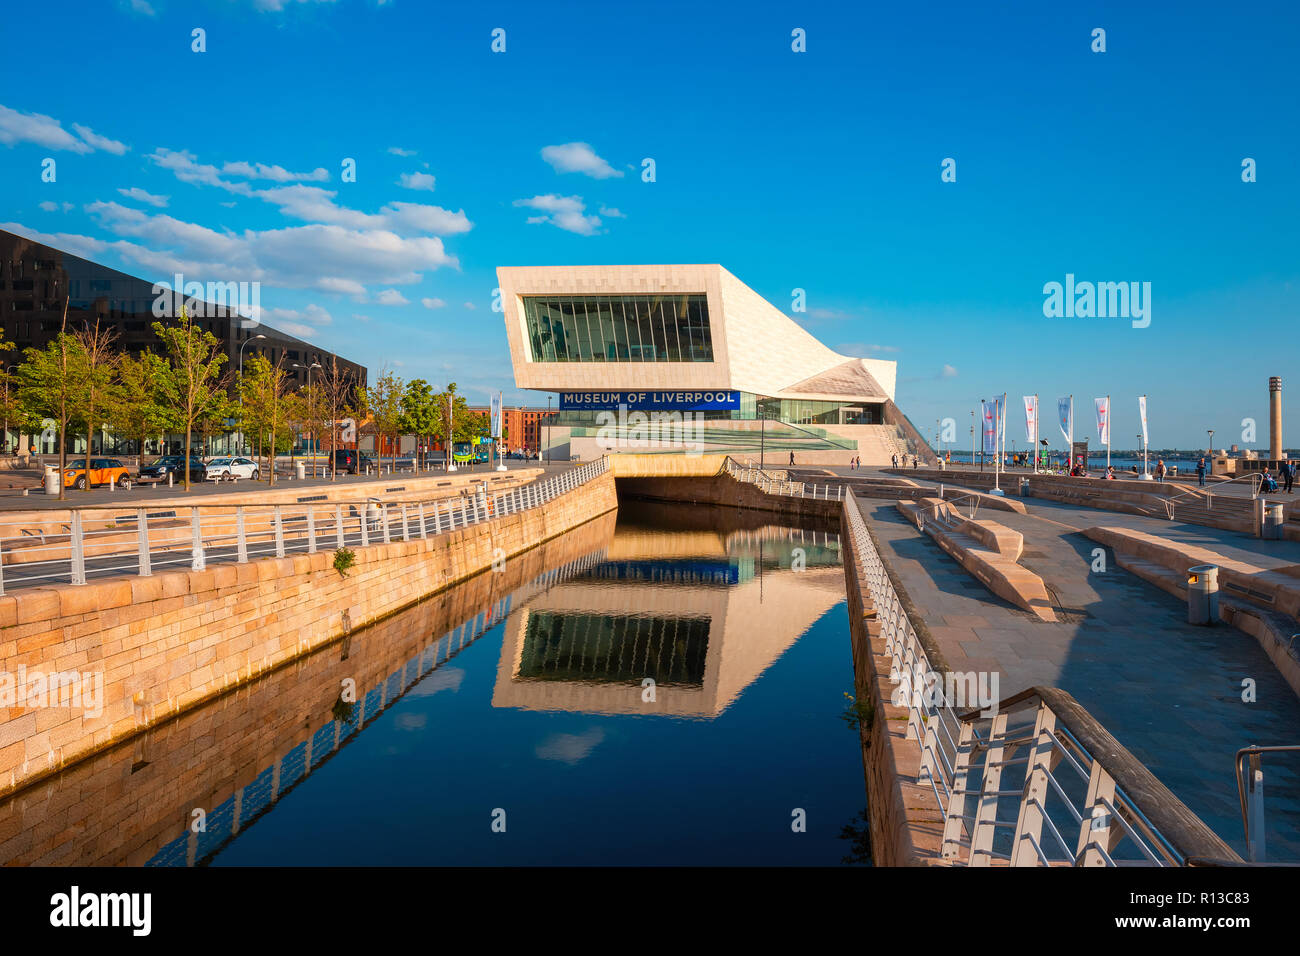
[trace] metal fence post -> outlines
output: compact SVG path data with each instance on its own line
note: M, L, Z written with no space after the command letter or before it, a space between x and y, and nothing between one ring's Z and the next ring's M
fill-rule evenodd
M82 522L82 516L80 510L73 510L71 514L70 540L71 550L71 583L75 585L85 584L84 541Z
M245 525L245 515L243 506L237 506L236 511L237 560L237 563L243 564L248 562L247 539Z
M402 528L403 541L409 541L410 537L408 517L408 508L407 503L403 502L401 506Z
M421 539L427 539L428 536L423 501L417 503L418 519Z
M363 547L369 546L368 521L368 515L369 505L367 504L364 509L358 507L360 533L361 535L361 543Z
M0 596L4 596L3 571L3 553L2 544L0 544Z
M345 543L343 521L343 513L341 504L336 504L335 508L336 530L336 549L343 549Z
M391 540L390 535L389 510L389 502L383 502L381 516L383 536L383 540L385 544L389 544Z
M314 516L314 510L309 504L306 510L307 533L308 539L308 553L316 553L317 547L316 534Z
M138 576L151 576L151 566L148 531L147 516L146 509L140 507L137 511L138 555Z
M205 568L205 556L203 547L201 527L201 519L198 507L192 507L191 512L192 534L191 550L192 562L192 570L202 572Z
M282 514L282 507L278 505L274 507L274 522L275 550L276 556L281 558L285 556Z

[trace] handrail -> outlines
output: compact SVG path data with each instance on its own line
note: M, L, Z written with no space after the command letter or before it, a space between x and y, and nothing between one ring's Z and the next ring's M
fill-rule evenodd
M29 513L13 521L0 516L0 595L16 586L83 585L88 576L150 576L156 568L172 565L202 571L210 562L247 563L251 558L306 553L425 538L540 506L608 472L608 459L604 457L536 482L492 490L486 479L439 497L427 497L256 504L205 503L202 498L108 505L70 506L52 514Z
M1185 498L1193 498L1200 497L1202 493L1198 485L1176 495L1166 496L1162 500L1168 520L1174 520L1175 508L1175 503ZM1250 472L1220 481L1215 487L1221 487L1243 479L1251 481L1251 500L1259 497L1259 489L1262 483L1262 474ZM1214 491L1207 485L1203 494L1205 498L1207 511L1212 510Z
M1300 752L1300 745L1289 745L1261 746L1251 745L1237 751L1234 762L1244 834L1250 861L1257 863L1265 862L1266 856L1265 847L1262 755L1267 753L1284 752ZM1247 758L1250 768L1250 780L1245 780L1243 757Z
M1018 818L1009 856L1012 865L1040 862L1042 825L1052 817L1043 804L1049 782L1071 820L1080 827L1078 841L1073 849L1057 836L1056 845L1064 852L1062 861L1078 865L1132 865L1183 866L1217 860L1235 862L1241 858L1064 689L1037 685L999 702L985 750L1003 746L1009 715L1033 707L1034 730ZM1075 803L1054 774L1063 757L1086 785L1085 795ZM1137 859L1117 859L1113 850L1126 839L1137 852ZM989 718L977 710L961 714L962 727L973 727ZM993 800L1015 791L990 792L986 786L969 792ZM974 772L975 747L963 753L964 769ZM1032 861L1022 842L1036 848ZM1025 810L1030 801L1037 803L1032 813ZM987 765L984 770L985 784L989 777ZM954 808L947 813L951 824Z

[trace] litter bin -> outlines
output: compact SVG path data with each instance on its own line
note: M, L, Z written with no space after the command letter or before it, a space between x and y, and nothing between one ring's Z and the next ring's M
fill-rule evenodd
M306 470L304 461L295 461L295 478L298 480L302 480L306 477L305 472Z
M53 495L57 496L60 492L60 478L58 468L51 466L46 466L44 473L44 487L46 495Z
M1218 595L1217 566L1209 565L1193 566L1188 569L1187 595L1188 607L1188 623L1209 626L1216 623L1218 616Z
M1268 540L1282 540L1284 536L1284 520L1283 505L1279 503L1266 502L1264 506L1264 512L1261 537Z

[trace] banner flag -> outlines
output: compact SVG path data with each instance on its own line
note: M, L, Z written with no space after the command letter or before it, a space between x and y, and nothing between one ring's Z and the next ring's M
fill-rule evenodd
M1073 448L1073 397L1069 396L1058 399L1058 408L1061 430L1068 447Z
M985 454L991 454L995 453L996 432L994 403L981 400L982 428L982 449Z
M1037 440L1038 426L1038 396L1023 396L1026 419L1026 441L1032 445Z
M1144 395L1139 397L1139 405L1141 425L1142 436L1144 447L1149 443L1148 433L1147 412L1147 397Z
M493 438L499 441L501 437L501 419L502 393L499 393L491 398L491 434Z
M1109 446L1110 442L1109 429L1110 425L1109 410L1109 397L1095 399L1097 422L1098 437L1101 444Z

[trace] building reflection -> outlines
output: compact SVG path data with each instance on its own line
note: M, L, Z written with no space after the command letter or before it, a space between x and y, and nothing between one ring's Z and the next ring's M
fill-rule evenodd
M660 715L709 719L720 714L827 611L843 600L844 587L837 534L754 523L751 515L707 508L712 526L670 532L673 506L637 506L621 510L617 529L604 561L515 605L508 617L492 704L497 707L610 714ZM646 680L654 681L653 701L646 688Z

